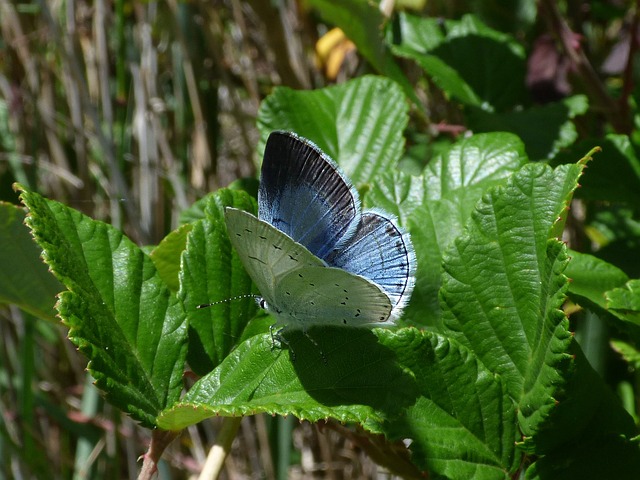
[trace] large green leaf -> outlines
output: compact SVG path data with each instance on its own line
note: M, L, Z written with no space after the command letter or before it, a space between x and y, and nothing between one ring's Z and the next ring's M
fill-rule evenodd
M402 365L411 371L416 381L420 394L415 403L398 418L392 419L387 426L386 433L394 438L411 438L412 461L422 468L451 479L486 479L509 478L508 473L513 470L520 460L514 449L517 434L514 404L499 376L492 374L472 353L451 339L429 332L421 332L415 329L401 329L396 334L380 338L383 344L393 346Z
M179 297L189 318L189 349L188 360L191 367L197 374L204 375L220 363L239 342L246 324L255 314L257 307L252 295L252 284L229 240L224 219L224 207L231 206L256 213L256 201L245 192L222 189L208 196L204 209L206 218L194 223L188 235L186 249L183 254L181 264ZM217 303L211 307L198 309L198 304Z
M553 159L555 164L570 163L575 156L575 152L584 151L597 145L601 147L602 151L589 166L581 181L582 188L575 194L579 197L584 199L614 202L624 202L635 208L640 204L640 160L633 145L628 136L609 134L604 138L590 139L579 142Z
M525 144L528 156L533 160L545 160L553 158L561 149L569 146L579 137L573 122L574 118L587 112L588 108L587 96L577 95L558 102L504 113L491 113L476 109L469 112L468 119L469 127L476 132L508 131L517 134Z
M371 188L366 194L363 201L366 206L379 208L397 217L402 225L406 225L411 213L425 201L425 192L422 177L415 177L398 170L391 170L384 173L378 177Z
M25 210L16 206L0 202L0 263L2 270L0 277L0 303L16 304L21 308L39 318L51 320L55 320L55 312L54 308L55 296L64 288L47 269L45 265L40 258L40 250L34 242L23 222L25 217Z
M512 134L500 132L487 134L478 134L461 140L452 145L450 149L438 159L429 163L426 169L424 177L426 198L432 200L442 199L454 193L467 192L470 188L476 190L485 190L500 183L528 161L521 140ZM475 205L477 192L467 196Z
M640 452L637 441L637 428L632 418L623 408L618 398L590 366L579 348L574 348L573 352L575 356L573 372L564 392L558 402L558 406L552 413L549 420L534 438L527 438L521 445L524 449L537 452L537 461L526 471L526 478L553 478L572 479L599 478L635 479L640 468Z
M483 191L500 183L527 162L524 146L518 137L510 133L495 132L497 133L475 135L461 139L438 154L430 161L421 176L413 176L393 170L380 175L365 198L365 205L379 207L399 218L403 224L425 202L441 200L456 195L460 197L468 211L463 217L463 223Z
M148 427L155 426L155 416L163 409L177 401L182 388L182 377L186 352L186 330L185 316L181 306L160 277L151 259L119 231L104 223L93 220L77 211L56 202L47 200L35 193L23 190L21 198L29 210L27 222L37 242L44 251L44 259L56 276L69 290L61 294L57 307L60 316L69 328L69 338L90 360L88 367L98 386L104 390L109 401Z
M467 349L441 336L411 328L395 331L377 329L372 331L334 327L310 329L313 343L300 332L287 332L288 348L295 353L295 362L284 350L274 349L269 335L258 335L241 344L212 372L198 381L179 403L162 414L159 423L162 428L175 430L215 415L234 416L266 412L316 421L330 417L346 422L357 422L370 431L383 432L388 436L411 439L415 462L422 468L429 469L452 478L468 478L472 472L478 472L479 478L504 478L516 462L514 447L516 436L514 406L499 378L487 371Z
M556 239L564 220L566 210L587 157L577 164L555 169L539 164L529 164L516 173L505 186L494 189L484 196L473 215L465 233L457 239L444 256L445 271L441 293L445 332L468 346L491 372L500 374L510 397L516 401L518 424L524 440L520 445L523 450L545 456L530 473L557 467L559 457L563 457L562 478L579 478L577 472L585 471L585 463L590 463L595 471L604 467L600 457L584 458L578 445L586 449L606 445L614 431L628 455L624 465L616 465L617 471L632 471L638 462L638 450L632 444L631 438L635 433L633 422L585 360L568 329L568 320L560 309L567 287L567 280L563 273L568 261L565 245Z
M299 418L315 421L330 417L346 422L369 423L371 428L389 415L393 415L414 403L417 393L414 379L397 364L395 351L377 342L376 336L369 330L334 327L309 329L313 342L299 331L285 333L289 350L295 354L295 362L286 351L274 347L270 335L257 335L240 344L237 349L230 353L218 367L195 384L177 405L163 414L159 424L166 429L181 428L214 415L237 416L263 412L284 415L293 414Z
M473 214L465 234L457 239L445 255L445 271L441 293L444 324L452 336L471 348L488 368L504 378L510 395L518 402L521 428L525 436L533 433L554 405L570 357L568 351L572 338L568 328L568 321L560 309L567 286L566 277L562 274L568 260L565 246L551 237L556 223L566 208L583 167L582 163L554 170L542 164L528 164L515 174L505 186L493 190L484 197Z
M441 19L419 17L400 13L397 25L393 32L395 43L393 50L396 54L414 59L425 71L437 86L447 93L466 105L473 106L489 111L500 111L517 105L523 97L525 65L523 48L509 36L489 28L472 15L466 15L460 20L441 21Z
M631 442L611 432L605 439L597 438L593 441L586 440L570 447L561 449L535 462L527 472L526 479L531 480L560 479L565 480L606 479L635 480L640 472L640 459L637 446L634 442Z
M406 316L414 322L421 324L433 324L439 317L438 291L440 287L442 253L461 232L475 205L487 189L502 182L526 162L523 145L516 136L505 133L477 135L460 140L447 151L430 162L422 176L413 178L401 173L388 172L377 181L365 199L367 205L380 207L398 216L410 230L418 261L417 283Z
M408 120L408 106L402 91L395 82L381 77L365 76L341 85L312 91L297 91L283 87L278 88L262 103L258 117L258 126L261 132L261 145L258 151L263 152L267 136L274 130L285 130L292 131L314 142L338 163L355 184L372 181L376 175L394 168L401 156L404 145L403 133Z

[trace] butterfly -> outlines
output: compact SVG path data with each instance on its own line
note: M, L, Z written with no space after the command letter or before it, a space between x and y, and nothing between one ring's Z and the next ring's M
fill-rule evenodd
M361 211L358 192L336 164L313 143L293 133L277 131L270 134L265 149L258 195L258 217L244 211L229 207L225 208L225 219L231 242L260 293L259 305L277 319L274 327L304 330L313 325L375 326L391 324L400 316L410 297L415 283L415 252L408 233L398 226L394 218L378 210Z

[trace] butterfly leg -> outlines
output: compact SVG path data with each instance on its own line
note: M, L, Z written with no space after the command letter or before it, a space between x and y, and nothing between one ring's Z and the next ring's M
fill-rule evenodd
M272 341L272 345L271 350L274 350L276 348L276 344L278 344L279 348L282 349L282 345L286 345L290 353L290 357L293 363L295 361L296 357L295 353L290 344L284 337L281 333L285 327L283 327L276 329L273 323L269 328Z
M282 349L282 345L286 345L290 353L290 357L293 363L296 359L295 351L292 348L290 342L286 340L282 333L285 327L280 328L276 329L276 325L274 324L269 327L272 343L272 350L274 350L277 344ZM328 364L327 358L320 346L314 338L310 336L306 329L302 332L308 340L317 348L319 352L324 364Z

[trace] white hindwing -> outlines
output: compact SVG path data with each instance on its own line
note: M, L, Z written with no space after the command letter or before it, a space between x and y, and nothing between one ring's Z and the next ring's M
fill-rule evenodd
M248 273L256 284L267 305L267 310L277 318L278 324L292 328L303 328L315 324L331 324L357 326L387 322L392 309L390 299L377 285L362 277L338 268L327 267L324 262L312 254L303 246L267 223L246 212L226 207L225 214L227 227L231 241Z

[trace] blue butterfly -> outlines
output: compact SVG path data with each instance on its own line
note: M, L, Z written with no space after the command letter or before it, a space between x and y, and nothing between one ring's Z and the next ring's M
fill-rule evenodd
M400 316L411 295L415 281L415 252L409 236L388 214L374 210L362 212L358 193L336 164L310 141L288 132L273 132L268 139L263 160L258 198L258 218L244 211L232 208L225 208L226 224L231 240L244 266L261 293L260 305L278 320L273 327L300 328L304 330L310 325L378 326L391 323Z

